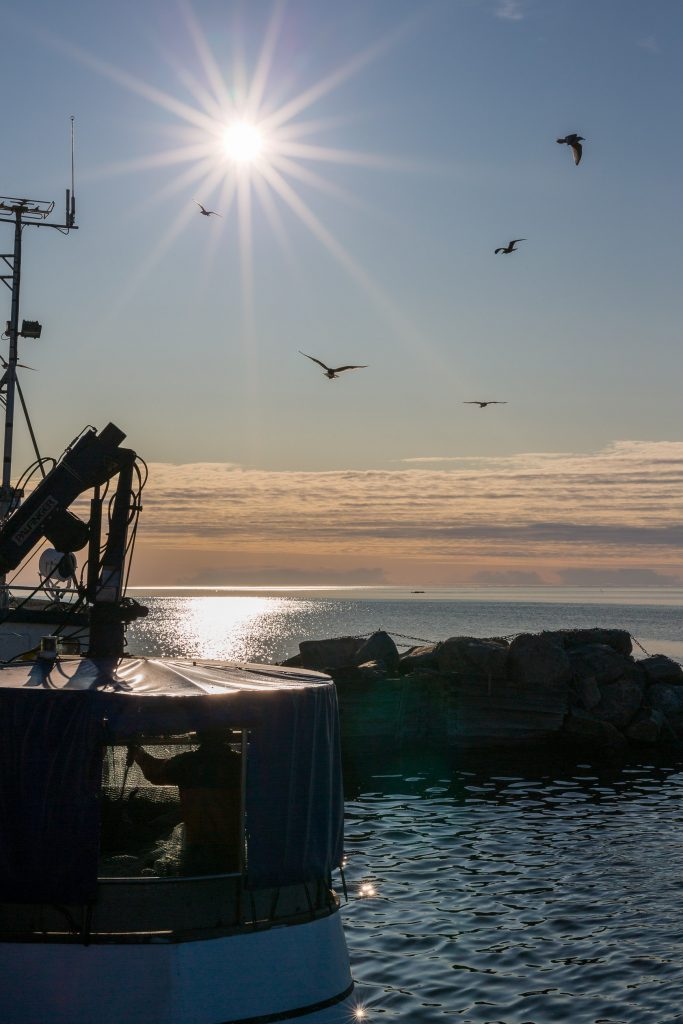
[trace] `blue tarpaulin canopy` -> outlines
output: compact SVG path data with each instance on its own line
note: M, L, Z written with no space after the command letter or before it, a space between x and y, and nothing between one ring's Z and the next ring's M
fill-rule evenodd
M341 864L343 853L343 797L337 697L329 677L304 670L224 662L126 658L105 660L66 658L0 667L0 902L86 903L95 898L100 820L100 792L103 751L106 744L123 744L146 735L182 734L210 727L249 729L246 802L249 887L278 886L324 877Z

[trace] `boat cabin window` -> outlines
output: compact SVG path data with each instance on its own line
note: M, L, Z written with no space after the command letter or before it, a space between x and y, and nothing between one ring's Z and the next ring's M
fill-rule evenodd
M192 877L240 872L244 863L244 850L242 762L245 732L225 729L177 735L153 736L145 734L129 745L109 744L105 750L101 796L100 877Z

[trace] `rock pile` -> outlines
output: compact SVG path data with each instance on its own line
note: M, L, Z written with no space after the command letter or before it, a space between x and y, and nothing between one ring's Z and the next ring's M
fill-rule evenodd
M345 637L300 643L300 654L286 663L329 672L337 684L344 741L435 742L467 747L537 742L562 737L566 742L615 749L632 743L652 745L683 741L683 668L664 654L634 659L630 634L622 629L569 629L516 636L511 642L504 638L453 637L439 643L415 647L401 654L389 634L379 631L369 638Z

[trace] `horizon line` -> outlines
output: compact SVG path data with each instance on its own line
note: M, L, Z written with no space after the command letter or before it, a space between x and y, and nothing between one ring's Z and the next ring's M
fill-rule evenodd
M247 591L254 592L280 590L284 591L341 590L410 590L420 587L414 591L420 593L475 589L490 590L525 590L548 589L583 590L626 590L649 589L674 590L683 588L683 582L664 584L660 583L600 584L535 583L529 584L476 583L441 584L315 584L278 584L264 585L228 584L156 585L152 584L128 586L127 590L195 591L199 590L222 591Z

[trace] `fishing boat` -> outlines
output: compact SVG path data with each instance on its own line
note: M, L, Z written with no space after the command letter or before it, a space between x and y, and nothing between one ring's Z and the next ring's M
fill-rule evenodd
M85 597L89 619L89 646L86 656L63 652L49 635L32 659L0 666L0 1002L2 1024L260 1024L301 1019L319 1024L347 1021L354 1016L353 985L332 873L343 864L343 800L337 695L330 676L306 670L211 661L125 657L125 625L147 611L125 595L127 563L141 505L136 452L120 446L125 434L111 423L98 433L90 427L0 527L0 572L10 573L46 536L58 534L66 554L88 534L88 569ZM83 523L68 507L87 489L92 490L89 521ZM104 492L116 480L105 523Z
M0 253L0 280L11 294L10 313L2 337L8 341L7 358L1 357L0 402L4 407L2 480L0 484L0 523L4 522L21 504L25 490L31 489L35 478L44 478L54 459L45 458L41 453L19 378L19 370L25 367L19 360L19 339L39 339L43 326L36 320L20 319L20 294L22 275L22 240L26 228L49 228L67 234L77 229L75 195L73 176L73 123L72 119L72 187L66 190L66 211L63 221L52 219L55 202L13 197L0 197L0 224L13 228L13 246L11 251ZM0 573L0 662L6 662L35 650L44 636L50 632L65 651L87 646L87 622L76 553L63 549L63 537L57 532L45 537L35 565L35 582L30 585L21 584ZM17 404L21 409L36 460L18 480L12 480Z

